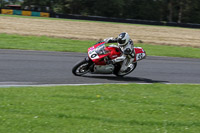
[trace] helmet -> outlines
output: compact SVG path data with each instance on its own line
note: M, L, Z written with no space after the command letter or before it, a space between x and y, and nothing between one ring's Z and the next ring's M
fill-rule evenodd
M128 33L124 32L122 33L120 33L117 39L118 45L121 47L125 46L128 42L130 39L130 37Z

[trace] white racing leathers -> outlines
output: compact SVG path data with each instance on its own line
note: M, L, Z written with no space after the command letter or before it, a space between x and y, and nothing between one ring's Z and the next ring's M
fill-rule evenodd
M122 73L127 71L129 69L127 68L132 68L134 67L132 63L134 59L135 54L133 41L130 39L126 45L122 47L121 47L114 45L109 45L113 47L114 46L120 48L120 49L122 53L122 55L121 56L116 58L117 59L113 59L114 64L115 63L122 62L122 66L121 67L120 72L122 72ZM116 43L117 41L116 37L115 39L112 37L109 38L107 38L102 41L105 41L107 43Z
M122 55L113 60L116 64L118 62L122 62L122 63L121 67L120 72L122 72L122 73L127 71L131 69L130 68L132 69L133 67L132 63L134 59L134 52L135 54L134 48L133 41L130 39L128 43L128 44L123 47L118 47L121 49L122 53Z

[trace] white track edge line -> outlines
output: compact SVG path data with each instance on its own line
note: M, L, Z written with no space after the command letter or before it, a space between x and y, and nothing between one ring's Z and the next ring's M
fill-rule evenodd
M83 86L98 85L113 84L123 85L130 84L155 84L153 83L95 83L91 84L41 84L29 85L23 84L25 85L20 84L16 85L18 84L8 85L0 85L0 88L4 88L5 86L5 88L10 87L48 87L53 86L51 87L56 86ZM159 84L164 84L168 85L172 84L179 85L200 85L200 83L161 83Z

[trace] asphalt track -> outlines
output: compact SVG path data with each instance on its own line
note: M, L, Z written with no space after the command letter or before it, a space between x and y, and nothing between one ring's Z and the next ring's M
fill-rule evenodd
M110 83L189 83L200 84L200 59L181 58L163 57L156 57L150 56L143 60L139 61L137 67L134 72L122 78L117 77L114 75L97 75L88 74L82 77L74 76L71 71L75 63L83 59L88 54L84 53L58 52L35 51L13 50L0 50L0 86L9 85L33 85L56 84L87 84Z

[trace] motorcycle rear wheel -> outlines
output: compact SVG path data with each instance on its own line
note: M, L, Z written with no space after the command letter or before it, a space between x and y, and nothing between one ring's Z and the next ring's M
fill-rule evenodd
M89 72L90 70L89 69L90 65L89 61L88 61L84 59L84 60L79 62L73 67L72 72L73 74L77 76L81 76Z
M134 70L137 66L137 62L133 63L133 65L134 65L132 69L125 73L120 72L121 65L120 67L117 67L117 68L114 72L115 75L119 77L123 77L123 76L127 75L133 71L134 71Z

